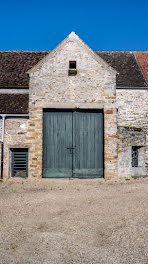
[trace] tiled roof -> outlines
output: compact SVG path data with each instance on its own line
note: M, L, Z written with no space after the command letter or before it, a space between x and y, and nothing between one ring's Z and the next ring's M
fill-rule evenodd
M17 113L20 114L24 114L28 113L28 109L29 95L27 94L0 94L0 113L3 114L13 114Z
M44 51L11 51L5 52L1 51L0 54L0 88L29 88L29 78L26 72L39 62L43 57L50 52ZM126 87L146 87L147 85L146 81L139 66L140 62L138 63L136 59L137 55L136 51L136 57L134 56L134 52L122 51L97 51L96 53L110 65L118 72L117 79L117 86ZM143 67L141 66L142 70L145 71L145 76L147 76L148 72L144 64L144 59L142 59L143 63ZM142 57L146 56L147 58L147 53L144 52Z
M97 51L97 54L103 59L118 72L117 77L117 87L144 87L148 86L146 80L143 75L135 57L133 52L129 51Z
M117 87L148 87L148 52L139 52L117 51L97 51L96 53L118 72L117 77ZM39 62L39 61L50 52L44 51L11 51L5 52L1 51L0 54L0 89L19 88L29 88L29 76L25 73ZM20 113L18 114L28 113L29 94L0 94L0 113Z
M146 52L136 52L134 53L140 66L147 81L148 83L148 51Z
M0 88L29 88L29 78L26 72L41 60L48 52L46 51L39 52L37 51L33 52L19 51L8 51L2 52L4 51L0 52Z

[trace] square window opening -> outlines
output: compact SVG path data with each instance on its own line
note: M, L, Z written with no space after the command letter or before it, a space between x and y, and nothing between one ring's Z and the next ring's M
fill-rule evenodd
M69 61L69 69L76 69L76 61Z
M28 177L28 149L26 148L12 148L11 151L11 176L14 177L19 177L24 178Z
M69 68L68 72L69 76L75 76L77 73L76 65L76 61L69 61Z

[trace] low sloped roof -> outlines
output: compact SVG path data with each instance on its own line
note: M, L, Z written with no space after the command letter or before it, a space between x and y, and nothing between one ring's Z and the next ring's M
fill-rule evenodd
M138 63L137 62L134 52L128 51L97 51L97 54L103 59L118 72L117 77L117 87L144 87L148 86L148 85L144 76Z
M0 113L3 114L13 114L17 113L20 114L24 114L28 113L28 106L29 98L29 94L0 94Z
M27 51L10 51L2 52L4 51L0 52L0 88L29 88L29 77L26 73L26 72L39 62L44 56L48 54L48 52L46 51L38 51L29 52Z

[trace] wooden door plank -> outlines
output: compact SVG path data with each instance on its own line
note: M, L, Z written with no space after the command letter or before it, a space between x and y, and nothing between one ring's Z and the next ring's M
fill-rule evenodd
M74 155L73 162L73 177L87 177L85 178L92 177L103 177L103 115L102 113L90 112L75 112L73 116L73 140L74 140L73 144L76 145L76 149L73 154Z
M72 156L70 152L71 151L67 149L68 146L72 146L72 113L70 112L44 112L43 119L43 177L72 177Z

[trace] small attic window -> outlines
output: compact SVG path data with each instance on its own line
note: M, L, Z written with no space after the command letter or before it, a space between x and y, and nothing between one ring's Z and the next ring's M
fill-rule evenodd
M69 61L69 69L76 69L76 61Z
M69 61L69 67L68 74L71 76L73 76L77 74L76 63L76 61Z

